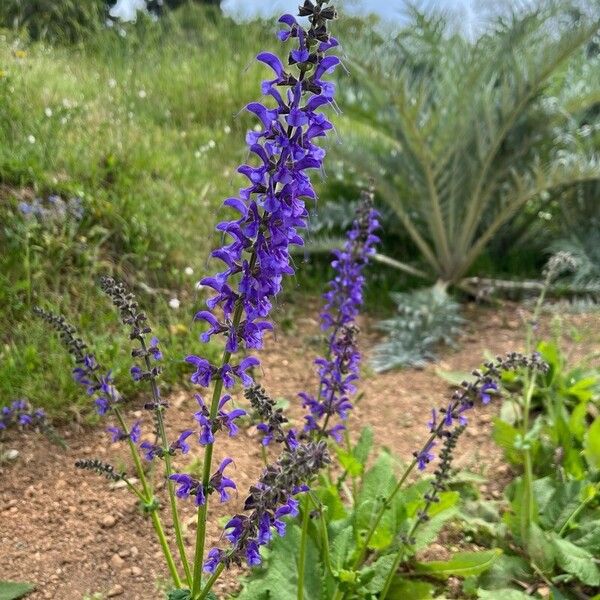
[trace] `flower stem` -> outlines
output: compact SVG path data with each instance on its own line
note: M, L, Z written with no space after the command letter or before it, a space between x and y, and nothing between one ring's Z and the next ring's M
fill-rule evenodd
M149 505L153 500L153 493L149 485L143 469L143 466L136 446L129 436L129 431L121 413L117 406L113 406L113 411L118 421L121 428L127 437L128 443L138 476L140 480L143 490L143 499ZM168 545L162 524L156 508L151 508L151 519L165 558L174 585L179 588L181 587L181 581L174 562L171 551Z
M205 493L205 502L198 507L197 520L197 528L196 543L194 557L194 567L192 583L192 591L191 596L192 600L198 600L201 596L201 588L202 568L204 560L204 552L206 532L206 526L209 497L207 490L211 475L213 450L214 442L206 446L204 458L202 483ZM215 383L210 409L210 417L211 421L217 416L219 403L223 386L223 381L220 377ZM239 325L243 312L243 304L238 301L235 310L232 321L232 325L234 329ZM230 361L231 353L225 350L222 357L221 367ZM209 581L213 579L214 575L212 576Z
M187 586L191 586L192 582L192 576L186 552L181 529L181 523L178 511L174 488L174 484L170 477L173 473L172 468L171 454L169 452L169 446L166 433L160 400L160 395L156 381L153 376L150 381L155 409L156 421L160 438L162 444L165 467L165 474L170 505L177 546L180 557L185 573ZM145 364L149 373L152 368L143 337L141 340L142 349L146 352L145 357Z
M297 569L298 575L297 600L304 600L304 576L306 557L309 519L309 498L305 495L302 508L302 525L300 546Z
M204 600L210 591L212 587L221 574L225 567L224 563L220 563L217 567L214 572L208 580L205 586L198 597L198 600Z
M360 566L366 554L370 542L379 524L390 504L418 463L416 458L408 465L397 484L390 494L383 502L364 540L356 559L351 569L355 570ZM438 436L437 429L429 438L419 453L424 452L434 440Z

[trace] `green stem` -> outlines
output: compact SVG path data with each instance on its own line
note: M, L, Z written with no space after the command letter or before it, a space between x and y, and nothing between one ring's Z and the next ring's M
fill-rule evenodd
M524 486L523 495L523 504L520 517L521 523L521 534L522 542L526 547L528 538L529 528L535 517L534 512L533 481L533 471L530 447L526 447L523 451L524 461L524 477L523 482ZM529 416L531 400L535 386L535 375L531 371L529 378L523 409L523 414L522 439L524 441L529 429Z
M214 572L208 580L205 586L202 590L197 600L204 600L210 591L212 587L217 580L226 566L221 562L217 567Z
M298 562L297 569L298 573L297 600L304 600L304 575L308 535L309 515L309 500L307 496L305 496L302 509L302 528Z
M368 549L368 546L379 524L390 504L405 482L410 474L418 463L416 458L408 465L397 484L391 493L383 502L360 548L356 558L350 570L356 571L360 566L364 559ZM422 453L437 436L437 429L429 438L421 450ZM345 594L341 591L336 591L332 600L341 600Z
M352 570L356 570L362 562L366 554L370 542L379 524L390 504L405 482L410 474L418 463L416 457L408 466L395 487L388 497L383 502L362 544L359 552L352 566ZM429 438L419 454L422 453L437 436L437 430Z
M113 405L113 411L118 421L120 426L127 438L128 443L138 476L143 489L143 498L146 504L150 504L153 500L153 493L148 483L137 448L129 436L129 431L127 426L119 409ZM169 547L166 538L163 527L158 514L156 508L151 508L151 519L165 558L174 585L179 588L181 587L181 580L178 573Z
M165 468L165 474L170 505L177 546L180 557L184 570L188 587L192 585L192 575L184 544L180 520L173 482L169 477L173 474L171 455L169 451L169 446L166 433L160 400L160 395L156 381L153 376L151 379L151 387L155 408L155 413L158 431L162 445ZM142 337L141 342L142 349L146 352L145 359L146 368L150 373L152 368L145 343Z
M201 596L201 588L202 568L204 560L204 552L206 532L206 526L209 496L207 491L211 475L213 448L213 443L206 445L204 458L202 484L205 492L205 500L204 504L198 507L197 519L197 528L191 596L192 600L198 600ZM219 379L215 382L210 409L210 417L211 421L217 416L219 403L223 386L223 380ZM235 330L240 323L243 312L243 305L238 301L232 320L232 326ZM231 353L225 350L222 357L221 366L229 362L231 357Z

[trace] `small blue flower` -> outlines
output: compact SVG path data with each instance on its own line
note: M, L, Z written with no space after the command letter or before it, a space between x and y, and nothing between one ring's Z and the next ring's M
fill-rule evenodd
M495 382L491 381L485 383L481 388L480 393L480 397L484 405L490 404L493 395L495 395L498 391L498 386Z

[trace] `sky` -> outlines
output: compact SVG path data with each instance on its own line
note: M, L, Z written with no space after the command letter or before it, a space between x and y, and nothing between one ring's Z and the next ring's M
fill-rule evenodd
M434 10L447 12L453 21L467 37L474 37L480 31L488 16L497 14L508 7L518 5L522 6L535 0L337 0L336 5L343 5L343 10L356 14L376 13L386 22L398 21L402 23L405 19L408 2L427 12ZM296 12L299 0L222 0L222 7L225 13L236 19L246 19L260 16L267 17L285 12ZM145 8L145 0L119 0L110 12L113 16L128 20L135 18L136 10Z

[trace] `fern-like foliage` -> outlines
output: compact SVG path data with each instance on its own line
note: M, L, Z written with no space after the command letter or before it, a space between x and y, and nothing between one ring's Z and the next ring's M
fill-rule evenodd
M378 372L406 366L423 367L427 362L435 359L435 349L442 344L453 346L456 338L461 332L461 327L464 321L460 314L460 306L441 289L434 287L407 293L393 293L392 297L397 306L397 313L393 318L380 322L378 327L388 334L386 340L375 347L374 354L371 360L373 368Z
M583 113L598 121L589 108L597 106L600 89L600 57L587 51L600 26L596 18L571 12L565 3L561 9L553 6L499 20L494 28L473 43L457 35L451 35L442 17L415 16L414 26L368 51L357 43L349 69L352 85L342 85L340 102L347 116L343 133L345 142L337 148L346 160L375 180L376 188L402 224L427 264L430 278L452 285L460 281L493 238L529 205L542 205L583 182L600 181L600 163L597 148L585 143L579 124Z

